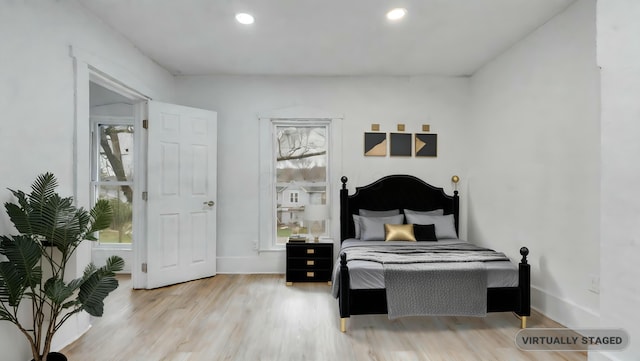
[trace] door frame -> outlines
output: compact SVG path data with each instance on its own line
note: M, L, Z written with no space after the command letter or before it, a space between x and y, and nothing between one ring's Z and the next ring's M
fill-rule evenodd
M89 88L90 82L96 83L137 102L134 106L134 140L139 149L136 153L134 188L134 197L140 202L134 202L133 232L137 235L133 245L133 262L131 266L132 288L145 288L147 283L146 275L142 270L141 265L146 262L146 204L142 201L142 192L146 190L146 160L147 150L146 133L142 131L142 120L146 118L146 101L153 99L154 93L125 69L93 54L71 46L70 54L74 61L75 112L74 161L74 198L76 205L87 208L91 205L90 193L90 173L91 155L87 150L91 147L90 130L90 95ZM91 260L91 251L92 245L84 241L77 250L75 262L71 262L74 275L81 275L85 267Z

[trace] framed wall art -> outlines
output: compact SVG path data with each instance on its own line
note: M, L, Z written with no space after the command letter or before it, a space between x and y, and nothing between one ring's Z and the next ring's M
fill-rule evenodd
M415 157L437 157L437 134L415 133Z
M412 156L412 138L410 133L390 133L390 156Z
M382 133L364 132L364 156L387 156L387 133Z

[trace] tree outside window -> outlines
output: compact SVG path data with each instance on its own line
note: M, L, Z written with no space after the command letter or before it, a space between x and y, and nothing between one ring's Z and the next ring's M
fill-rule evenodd
M132 215L134 164L134 128L132 124L96 124L96 174L93 183L95 193L98 199L105 199L109 201L114 212L113 222L109 228L101 231L99 235L99 243L104 244L132 244Z
M275 159L277 207L276 211L277 239L276 243L281 244L286 243L288 237L294 234L309 234L309 225L304 218L305 207L310 204L327 204L328 128L328 124L319 122L315 123L302 122L291 122L275 125ZM327 220L322 220L320 226L321 234L326 234Z

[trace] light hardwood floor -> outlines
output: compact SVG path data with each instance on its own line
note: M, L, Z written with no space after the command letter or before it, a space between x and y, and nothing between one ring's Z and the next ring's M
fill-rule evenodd
M72 361L165 361L262 360L268 361L337 360L429 360L488 360L587 360L586 353L574 352L523 352L515 346L514 337L519 329L519 322L511 313L493 313L485 318L463 317L413 317L390 321L385 315L354 316L349 319L346 334L340 333L337 302L330 294L330 287L325 283L300 283L286 288L283 275L218 275L214 277L149 291L132 289L128 276L120 276L120 286L107 300L104 317L96 319L92 328L78 340L61 351ZM528 321L528 327L559 327L555 323L535 312Z

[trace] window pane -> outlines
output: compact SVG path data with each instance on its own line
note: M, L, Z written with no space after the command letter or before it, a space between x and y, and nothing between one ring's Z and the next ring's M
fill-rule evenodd
M277 140L276 161L277 179L278 182L303 181L313 182L326 181L326 166L327 162L326 141L326 132L327 130L325 126L276 126Z
M104 186L102 185L98 187L98 198L108 200L113 210L114 215L112 223L109 228L99 232L99 242L102 244L132 244L132 192L131 187L127 185L121 186Z
M276 152L275 156L276 172L277 216L277 243L281 244L286 243L289 236L298 234L307 236L326 234L326 218L321 211L312 213L308 205L323 205L326 209L327 151L327 127L323 125L310 126L306 125L277 125L276 130Z
M134 156L133 147L133 126L125 125L99 125L99 138L100 146L99 150L98 181L133 181L133 175Z

